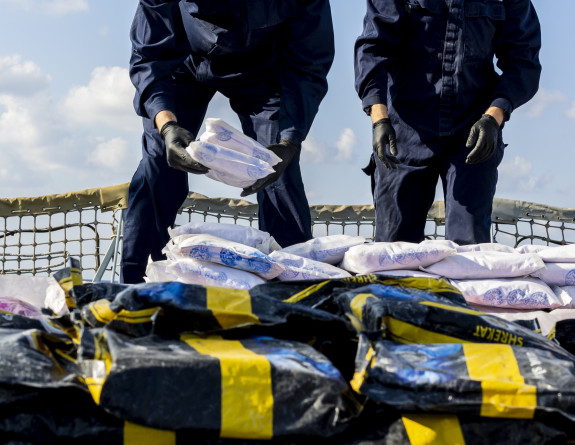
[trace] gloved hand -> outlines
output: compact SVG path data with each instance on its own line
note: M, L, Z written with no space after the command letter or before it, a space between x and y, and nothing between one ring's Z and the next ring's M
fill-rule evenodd
M209 169L192 158L186 150L186 148L194 139L191 133L187 130L181 127L174 121L169 121L163 125L160 132L166 146L166 152L168 165L173 168L196 174L203 174L208 173Z
M373 145L373 149L384 166L389 169L397 169L397 165L401 162L396 158L397 153L396 140L396 134L389 118L382 118L373 124L373 137L372 141ZM391 156L386 155L386 145L389 144Z
M290 139L282 139L279 143L270 145L266 147L282 159L281 161L272 168L276 171L263 178L257 180L253 185L244 188L240 195L240 196L244 197L260 191L277 180L282 173L293 159L301 150L301 145Z
M466 164L473 164L483 162L489 159L495 151L497 144L499 133L499 125L496 119L492 116L488 114L483 114L481 118L472 126L466 145L467 148L475 147L468 155L466 159Z

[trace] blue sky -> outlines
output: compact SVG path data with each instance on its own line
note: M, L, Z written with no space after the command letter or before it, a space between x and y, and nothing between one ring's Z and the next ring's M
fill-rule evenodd
M137 2L122 0L0 0L0 149L0 197L37 196L129 182L140 158L141 122L132 109L133 90L127 71L130 52L129 29ZM575 15L575 0L533 0L542 24L543 46L541 53L543 72L539 92L532 101L515 111L503 134L508 147L500 171L497 197L573 208L575 119L574 45L575 35L572 19ZM302 168L309 200L313 204L371 204L369 179L361 171L371 153L371 132L369 119L363 114L353 83L353 43L361 31L365 5L364 0L331 0L336 38L336 58L329 76L330 88L303 149ZM238 198L240 190L205 178L190 176L190 189L208 196ZM219 117L238 127L240 125L224 99L217 96L208 109L208 117Z

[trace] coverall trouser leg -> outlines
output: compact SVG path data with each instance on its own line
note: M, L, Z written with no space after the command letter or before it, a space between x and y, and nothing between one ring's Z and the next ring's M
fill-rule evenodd
M427 214L433 203L438 179L442 179L446 211L446 238L460 244L470 244L491 242L491 220L492 206L497 180L497 167L503 158L503 144L500 136L495 154L488 160L482 163L470 165L466 164L465 160L470 150L465 147L465 138L441 138L431 143L410 144L407 149L398 138L398 149L411 151L418 150L415 154L404 154L400 159L401 163L396 170L388 170L374 155L375 169L373 176L373 191L376 220L375 241L404 241L418 243L423 240Z

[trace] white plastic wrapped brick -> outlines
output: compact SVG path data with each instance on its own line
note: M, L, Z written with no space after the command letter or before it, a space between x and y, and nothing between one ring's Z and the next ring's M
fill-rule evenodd
M467 302L471 304L503 308L522 309L547 309L561 307L570 302L562 296L557 296L550 287L540 280L533 278L504 278L502 279L462 280L451 280L452 284L459 289Z
M277 155L253 139L247 136L221 119L208 118L205 120L206 130L199 138L200 141L209 142L244 154L261 160L272 166L282 161Z
M211 170L205 175L210 178L228 185L242 188L251 185L257 180L274 173L274 169L266 162L254 157L223 147L208 142L200 141L193 141L186 149L191 156L200 163Z
M68 312L63 289L53 277L27 276L0 274L0 297L9 298L13 298L30 304L40 309L45 308L52 310L55 314L60 315Z
M239 243L227 240L208 234L197 234L195 235L182 235L171 239L166 246L163 251L169 259L176 260L180 257L187 257L218 264L254 273L265 279L272 279L281 274L284 270L283 266L259 250L255 248Z
M277 277L281 281L290 281L316 279L331 279L346 278L351 276L348 272L333 265L324 262L316 261L296 255L290 254L283 251L274 251L269 256L284 266L285 270Z
M192 142L187 148L188 153L196 160L211 170L205 176L228 185L243 188L251 185L257 180L265 177L274 172L273 166L282 160L279 157L259 143L220 119L207 118L206 123L206 130L197 141Z
M540 279L549 285L564 286L571 286L575 285L575 263L552 263L548 262L544 263L544 267L532 273L530 275Z
M516 253L516 251L513 247L497 243L481 243L479 244L462 245L456 247L457 253L477 251L494 251L512 253Z
M447 257L436 263L426 266L422 266L421 269L427 272L443 276L452 279L476 279L520 277L529 275L546 266L537 254L522 254L498 251L471 251L458 253Z
M361 274L394 270L399 269L410 269L415 270L421 267L428 266L456 253L455 244L441 240L430 240L419 243L399 242L379 242L351 247L345 254L340 267L348 271Z
M272 236L268 233L249 226L245 226L237 224L209 222L191 222L168 230L171 238L188 234L209 234L224 239L256 248L266 254L281 248Z
M318 237L307 241L283 248L282 252L306 258L313 260L335 265L341 262L345 254L351 247L364 244L366 238L359 236L353 236L342 234L337 234Z
M543 250L548 248L548 246L538 245L527 244L520 246L515 249L517 253L522 253L520 254L529 253L537 253Z
M566 309L575 309L575 286L564 286L550 285L551 288L555 294L563 300L567 300L571 299L570 303L567 304L563 307Z
M547 263L575 263L575 244L571 244L567 245L561 246L548 247L538 252L541 258Z
M255 274L238 269L233 268L190 258L181 258L175 261L171 260L160 261L148 264L146 272L146 281L150 282L177 281L188 284L194 284L206 286L213 286L237 289L250 289L255 286L266 282L265 280Z

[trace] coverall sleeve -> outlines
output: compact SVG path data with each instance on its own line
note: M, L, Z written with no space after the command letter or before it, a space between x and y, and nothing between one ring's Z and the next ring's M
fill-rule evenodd
M388 75L390 68L399 58L400 44L400 22L405 13L400 0L367 0L367 7L362 34L356 40L354 49L355 87L360 98L364 109L375 104L383 104L387 106L387 97Z
M494 99L491 105L504 109L508 118L512 111L530 100L538 90L541 71L541 65L539 61L539 53L541 46L541 33L540 24L535 10L530 0L505 0L506 16L496 44L495 52L497 59L497 65L502 73L495 91Z
M134 101L134 106L138 115L153 119L158 112L162 110L175 111L172 85L170 76L181 62L191 53L183 25L179 5L179 0L140 0L135 14L130 33L132 48L129 73L136 90Z
M282 39L280 59L281 63L281 104L279 122L281 139L291 139L297 142L302 142L307 135L321 103L328 90L327 76L333 62L335 52L333 28L329 0L298 0L298 15L288 21L286 25L287 29Z

